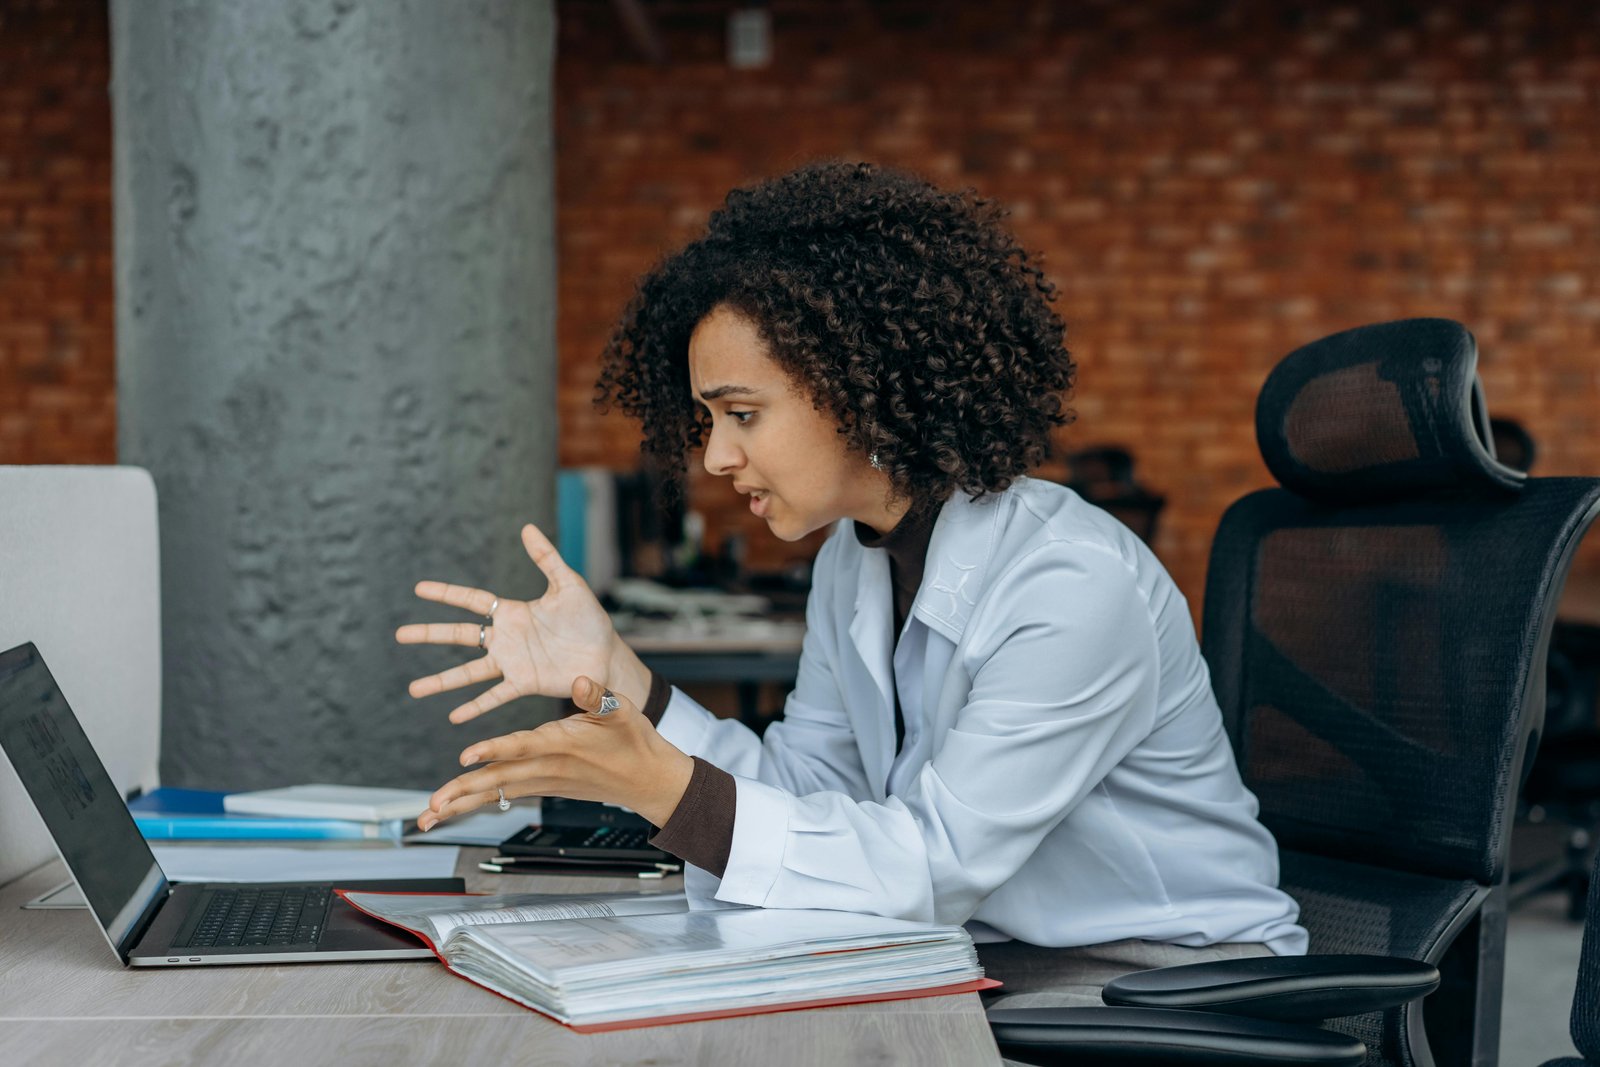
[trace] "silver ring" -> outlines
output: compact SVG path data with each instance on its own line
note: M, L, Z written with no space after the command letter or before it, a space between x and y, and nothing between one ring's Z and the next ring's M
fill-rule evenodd
M486 645L489 627L488 624L480 624L477 644L480 649L486 649Z
M506 798L503 787L498 787L497 790L499 810L503 812L509 810L511 802Z
M596 714L603 716L612 713L620 708L620 700L608 689L604 689L599 708L597 709Z
M492 625L494 614L498 607L499 601L497 597L495 597L491 606L485 616Z

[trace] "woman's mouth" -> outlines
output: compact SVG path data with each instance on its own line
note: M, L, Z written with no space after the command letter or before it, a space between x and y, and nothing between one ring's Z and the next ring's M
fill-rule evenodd
M758 517L765 518L769 504L769 494L763 490L751 491L750 498L750 511Z

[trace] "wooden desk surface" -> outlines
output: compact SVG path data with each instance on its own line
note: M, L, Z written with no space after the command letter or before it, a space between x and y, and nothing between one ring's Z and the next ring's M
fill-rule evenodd
M483 1067L507 1064L797 1065L803 1064L968 1065L999 1062L976 994L782 1013L583 1036L454 976L434 961L316 964L135 970L122 967L85 910L20 910L21 904L67 879L58 860L0 888L0 1043L7 1066L75 1064L370 1064L385 1067L448 1062ZM598 892L632 888L633 880L486 875L475 868L488 849L463 849L458 872L475 892Z

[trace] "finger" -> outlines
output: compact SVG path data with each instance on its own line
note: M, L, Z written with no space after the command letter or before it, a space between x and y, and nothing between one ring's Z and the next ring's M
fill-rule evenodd
M528 555L546 577L552 589L578 576L565 562L549 539L534 525L530 523L524 526L521 533L523 543Z
M633 713L638 710L626 697L608 690L593 679L580 675L574 679L572 690L572 700L580 708L597 718L610 718L615 715ZM608 695L617 703L615 708L607 708L602 705Z
M497 802L499 794L493 790L486 793L474 794L458 798L443 806L443 810L437 810L432 807L418 816L417 821L419 828L426 832L443 820L455 816L465 814L491 802ZM508 798L517 795L509 785L505 790Z
M480 615L487 615L493 605L495 598L493 594L481 589L433 581L421 581L415 587L415 594L424 599L464 609Z
M533 761L514 761L491 764L457 777L436 790L430 799L429 810L442 815L454 815L476 807L490 800L498 800L498 789L504 789L509 799L519 787L526 791L533 773Z
M469 721L510 701L517 698L520 694L512 683L505 681L478 695L475 699L452 710L448 717L450 722L458 724Z
M479 642L480 623L431 623L427 624L410 624L402 626L396 631L396 640L402 644L419 644L423 643L477 647Z
M500 676L500 670L489 657L485 656L465 664L450 668L438 674L413 681L408 690L412 697L420 698L486 681Z
M481 763L501 762L506 760L531 758L539 752L539 742L534 731L520 731L474 743L461 754L460 763L464 766Z

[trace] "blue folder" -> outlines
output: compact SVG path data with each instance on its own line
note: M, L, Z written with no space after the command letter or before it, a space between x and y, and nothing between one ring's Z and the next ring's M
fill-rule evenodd
M254 840L368 840L399 841L404 828L402 820L371 822L324 818L286 818L232 814L225 811L223 802L226 792L169 787L162 787L136 797L127 806L143 836L149 840L249 839Z

